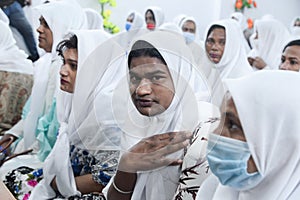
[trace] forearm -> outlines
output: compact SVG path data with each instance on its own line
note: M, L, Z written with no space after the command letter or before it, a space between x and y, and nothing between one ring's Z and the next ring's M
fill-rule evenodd
M78 191L79 191L83 194L91 193L93 192L97 192L101 193L104 186L95 182L92 177L92 174L86 174L81 176L75 177L76 186Z
M113 181L114 184L111 184L110 188L109 188L107 196L108 200L121 200L119 199L126 200L130 200L133 191L136 183L137 175L136 173L131 173L119 171L117 171ZM126 193L126 194L123 193L117 190L116 187L120 190Z
M76 177L75 178L76 186L77 190L81 192L82 194L86 194L94 192L98 192L101 193L104 186L97 183L92 179L92 174L88 174ZM57 187L56 180L56 178L54 178L51 183L51 187L57 192L59 191Z

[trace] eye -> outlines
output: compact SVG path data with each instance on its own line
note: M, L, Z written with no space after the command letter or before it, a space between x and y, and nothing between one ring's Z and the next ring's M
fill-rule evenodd
M298 64L296 61L292 60L290 62L291 65L295 65Z
M138 84L140 81L141 80L137 77L133 75L130 75L130 83L133 84Z
M210 38L209 37L206 41L207 44L212 45L214 44L214 40Z
M228 125L229 132L230 131L232 132L240 130L240 128L233 120L229 120Z
M75 71L77 70L77 64L75 64L71 63L70 65L72 70Z
M153 76L152 79L151 77L152 81L156 82L159 81L165 77L161 76L155 75L157 76Z
M219 44L223 46L225 46L226 42L226 40L220 40Z
M281 59L281 63L284 63L285 62L285 58L283 56Z

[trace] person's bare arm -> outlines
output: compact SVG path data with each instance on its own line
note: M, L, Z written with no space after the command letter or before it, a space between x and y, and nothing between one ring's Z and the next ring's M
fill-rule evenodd
M88 174L84 175L75 177L76 186L78 191L79 191L83 194L89 194L87 193L97 192L101 193L104 186L97 183L92 179L92 174ZM56 183L56 179L54 178L51 183L52 188L56 191L58 191L58 189Z
M7 147L7 145L11 142L11 138L13 143L17 138L17 137L11 134L4 134L2 138L0 140L1 147L3 148ZM5 154L10 155L11 151L10 153L10 148L7 148L6 151L7 153Z
M123 154L121 158L119 163L118 170L114 178L113 183L109 188L107 196L108 200L130 200L133 191L136 183L137 174L135 173L138 171L146 171L155 169L163 166L174 165L178 165L182 163L182 160L178 159L170 159L166 157L166 156L183 148L188 145L192 134L187 132L173 132L169 133L161 134L149 137L142 140L131 148L128 152Z

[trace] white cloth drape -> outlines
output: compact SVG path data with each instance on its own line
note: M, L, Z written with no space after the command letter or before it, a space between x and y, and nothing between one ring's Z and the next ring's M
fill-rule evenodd
M227 78L237 78L242 76L247 75L253 71L247 60L247 57L243 43L244 38L237 23L231 19L223 19L225 20L218 21L213 23L208 26L205 36L207 39L208 29L213 25L219 25L224 27L225 29L226 41L223 54L221 59L218 63L213 66L219 71L220 77L223 80Z
M154 46L160 52L167 64L175 87L175 93L170 106L162 113L151 117L141 115L133 104L129 92L128 78L124 77L115 92L114 99L114 115L124 133L122 137L122 150L126 150L143 138L146 137L167 132L187 130L192 131L197 125L201 111L198 110L197 103L206 98L208 87L204 77L195 66L192 65L192 56L181 35L166 31L157 30L144 35L135 40L143 40ZM171 166L155 170L138 173L138 177L132 197L133 200L154 199L160 199L164 200L172 198L176 189L180 170L178 166ZM169 156L179 159L183 152L179 151ZM120 106L120 99L125 100ZM126 64L122 67L126 68Z
M151 6L146 8L144 14L145 12L145 15L147 10L151 10L153 13L155 20L155 26L156 28L163 24L165 19L164 13L162 9L162 8L155 6Z
M76 35L78 40L78 64L76 80L74 94L72 95L64 92L60 93L60 98L58 98L58 116L60 123L59 135L53 149L45 161L44 174L44 178L33 191L30 198L48 199L56 196L50 184L54 177L56 177L56 181L59 192L65 197L69 197L75 195L80 195L80 193L76 187L75 180L69 157L70 143L82 148L96 150L92 148L101 146L100 140L106 140L100 136L103 135L98 134L99 128L97 121L91 119L90 115L94 117L95 112L93 106L96 96L93 92L97 85L95 81L102 77L97 71L103 72L103 69L107 66L92 65L86 64L88 57L98 46L109 38L109 34L100 30L77 30L71 32ZM88 86L82 83L84 82L95 83ZM92 101L82 101L86 98L92 98ZM94 146L86 144L92 140ZM95 138L89 138L92 134ZM100 70L96 69L100 66ZM88 74L90 76L84 76ZM88 130L90 132L84 132Z
M243 78L232 80L226 80L225 82L234 101L251 154L255 162L257 168L263 178L259 184L250 190L242 191L238 191L226 186L221 185L215 177L208 179L200 189L197 199L249 200L258 199L284 199L295 200L299 198L300 190L300 163L300 149L299 145L300 139L300 124L299 126L300 115L298 111L300 107L298 87L300 83L300 78L298 73L287 71L259 71Z
M10 28L9 28L8 24L7 24L1 20L0 21L0 70L2 71L15 72L27 74L33 74L33 65L31 61L27 59L28 55L26 55L24 51L20 50L17 45Z

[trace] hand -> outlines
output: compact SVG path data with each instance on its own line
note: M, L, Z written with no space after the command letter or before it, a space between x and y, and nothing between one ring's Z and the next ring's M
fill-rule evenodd
M256 57L253 62L252 65L254 67L255 67L260 70L266 67L267 65L261 57Z
M249 57L247 58L250 65L253 66L253 63L255 59L251 57Z
M166 156L179 150L182 149L188 145L193 134L189 132L171 132L169 133L159 134L143 139L131 148L128 152L123 154L120 161L118 169L120 171L135 173L138 171L143 171L152 170L161 167L171 165L178 165L182 163L182 160L178 159L174 159L168 158Z

